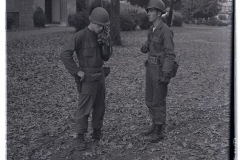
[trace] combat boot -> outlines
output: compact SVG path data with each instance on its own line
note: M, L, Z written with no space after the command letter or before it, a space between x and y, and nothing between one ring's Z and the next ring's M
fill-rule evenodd
M152 143L157 143L162 140L164 139L163 132L163 125L156 125L154 132L151 136L152 137L148 140Z
M84 138L84 134L78 134L77 137L76 141L77 143L78 150L80 150L81 151L86 149L85 139Z
M102 137L101 129L93 129L92 138L93 140L97 141L101 139Z
M154 133L154 132L156 128L156 126L153 122L151 128L146 131L145 131L141 134L144 136L148 136Z

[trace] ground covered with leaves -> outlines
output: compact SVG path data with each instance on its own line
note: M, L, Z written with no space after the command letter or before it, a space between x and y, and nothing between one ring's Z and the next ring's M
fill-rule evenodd
M146 38L147 31L141 30L121 33L123 46L114 48L113 56L105 65L111 67L111 73L106 80L107 93L106 98L106 113L104 118L103 139L97 143L92 141L90 136L91 126L87 135L88 146L86 151L78 151L74 144L75 138L74 127L74 114L77 107L77 93L74 80L66 70L59 58L60 51L74 32L65 32L45 33L8 40L7 45L7 159L42 160L48 159L57 160L77 160L81 159L118 160L195 160L199 159L216 160L226 160L229 156L229 136L230 104L231 28L225 27L187 26L179 28L173 28L174 34L175 49L180 67L176 77L169 83L169 93L167 99L167 124L165 128L165 139L156 144L151 144L139 134L150 125L150 120L144 100L145 82L145 68L143 64L148 55L140 53L140 47Z

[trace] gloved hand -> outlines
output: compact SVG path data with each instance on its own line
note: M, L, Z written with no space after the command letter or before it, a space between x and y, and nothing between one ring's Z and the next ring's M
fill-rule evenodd
M159 77L159 83L169 83L169 82L171 78L170 74L168 73L163 73L163 75Z
M109 75L110 71L110 67L103 67L103 69L105 77L107 77Z
M149 47L145 44L143 44L141 48L141 52L143 53L147 53L149 51Z
M79 78L80 76L80 82L82 82L83 81L85 77L85 73L82 71L78 71L77 75L78 75Z
M100 33L98 35L98 41L99 45L102 45L107 44L107 46L110 40L110 28L108 27L104 27L104 30Z

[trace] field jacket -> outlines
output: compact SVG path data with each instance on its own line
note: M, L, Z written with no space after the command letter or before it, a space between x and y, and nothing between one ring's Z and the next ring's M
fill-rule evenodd
M170 73L173 67L176 55L175 55L174 51L174 47L173 36L174 36L172 31L165 23L161 22L155 29L153 32L153 25L148 32L148 38L145 44L146 44L149 50L148 55L150 56L159 57L161 64L163 73Z
M103 61L107 61L109 58L112 52L111 47L106 45L102 46L98 44L98 38L97 34L92 31L87 27L86 28L80 31L75 34L74 35L61 53L60 57L65 66L72 76L76 77L78 72L78 71L83 70L80 68L100 68L102 67L104 63ZM77 58L79 63L78 67L73 57L74 52L76 52Z

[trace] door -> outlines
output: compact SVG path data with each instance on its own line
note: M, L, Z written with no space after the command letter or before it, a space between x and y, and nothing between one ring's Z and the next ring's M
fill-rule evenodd
M52 23L52 0L45 0L45 11L46 19L46 23Z
M52 23L60 23L60 0L52 0Z

